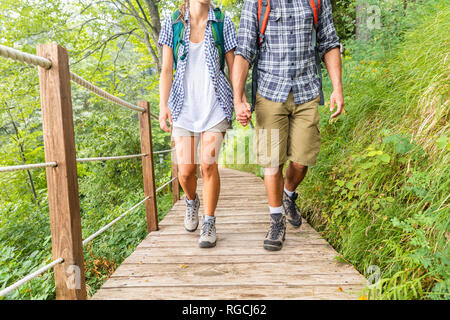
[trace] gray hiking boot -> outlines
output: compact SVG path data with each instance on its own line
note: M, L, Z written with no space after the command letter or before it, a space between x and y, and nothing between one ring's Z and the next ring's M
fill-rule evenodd
M269 229L266 235L264 242L264 249L272 251L277 251L281 249L285 240L286 230L286 218L283 214L278 218L274 218L271 214L271 219Z
M206 220L204 216L202 219L202 224L200 232L199 245L200 248L210 248L215 246L216 244L216 234L215 221L215 217L213 217L213 219Z
M283 212L287 219L290 224L296 228L300 227L302 223L302 220L299 209L295 202L298 196L299 195L295 192L290 198L286 193L287 192L283 192L283 198L282 202Z
M189 201L187 197L185 195L186 209L184 223L185 228L188 232L192 232L196 231L197 228L199 223L198 215L199 211L200 203L197 193L194 200L195 201Z

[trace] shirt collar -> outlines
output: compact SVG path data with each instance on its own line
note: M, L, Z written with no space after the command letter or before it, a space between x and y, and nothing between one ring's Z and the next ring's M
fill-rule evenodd
M216 16L212 7L209 8L208 17L208 21L217 21ZM184 18L187 23L189 20L189 9L187 8L185 13L185 17Z

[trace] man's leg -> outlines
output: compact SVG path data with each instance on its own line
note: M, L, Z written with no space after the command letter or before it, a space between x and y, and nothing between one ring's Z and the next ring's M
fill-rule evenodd
M281 165L277 168L266 168L264 175L264 181L267 194L268 198L268 202L270 207L282 207L283 181L283 175L282 173L283 165Z
M296 202L298 196L296 189L307 174L308 166L315 164L320 148L320 133L318 128L319 116L318 109L319 97L309 102L298 105L294 105L292 100L292 114L291 112L288 152L290 163L286 172L286 177L284 185L283 202L283 207L287 220L295 227L299 227L302 222L301 214Z
M267 194L270 213L270 225L264 241L264 249L273 251L281 249L285 239L286 223L286 219L282 214L283 176L282 170L284 164L287 159L287 145L289 126L289 113L284 103L272 102L257 94L256 106L257 154L258 162L266 168L264 180Z
M285 176L285 180L284 185L285 191L294 192L300 183L302 182L306 175L308 170L308 167L291 161L286 171Z

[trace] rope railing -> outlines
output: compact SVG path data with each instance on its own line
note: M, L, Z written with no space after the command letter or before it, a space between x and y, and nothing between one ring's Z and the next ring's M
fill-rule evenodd
M70 76L72 81L82 87L92 92L98 96L104 99L114 103L121 106L137 111L141 112L145 112L145 109L141 107L132 104L112 95L105 91L97 87L91 83L74 73L70 71ZM151 116L156 119L159 118L151 112Z
M55 266L63 262L64 260L63 258L59 258L55 260L23 278L10 286L0 291L0 297L6 296L8 294L22 285L31 280L39 276Z
M170 149L158 151L153 152L153 154L162 154L171 152L175 150L175 148L171 148L173 149Z
M54 162L47 162L49 163L30 164L22 165L10 166L4 167L0 167L0 172L9 172L25 170L37 169L41 168L52 167L56 167L58 163Z
M141 205L151 197L149 196L148 196L128 210L112 221L88 237L84 240L83 240L82 244L85 245L90 242L97 237L107 230L115 224L122 219L128 214L133 211ZM178 178L174 177L155 190L155 194L156 193L160 191L166 186L176 179Z
M158 193L160 191L166 186L178 178L176 177L173 178L165 183L154 191L156 192L154 193Z
M144 157L142 156L147 156L147 154L136 154L138 155L133 155L117 156L103 157L85 158L81 158L77 159L78 164L79 163L94 162L98 161L117 160L130 159Z
M38 56L26 53L12 48L1 45L0 46L0 56L2 56L6 58L13 59L11 60L22 62L30 65L39 66L46 69L50 69L52 65L52 62L48 59Z
M151 197L149 196L148 196L141 201L128 210L112 221L84 240L83 240L82 244L85 245L100 235L107 230L112 226L123 218L128 214L133 211L141 205Z

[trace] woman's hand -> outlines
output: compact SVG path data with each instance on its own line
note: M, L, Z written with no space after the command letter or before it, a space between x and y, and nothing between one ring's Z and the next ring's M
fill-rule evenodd
M171 131L172 123L172 118L171 113L168 107L160 107L159 119L160 127L163 131L170 133ZM168 127L167 123L167 119L168 121L171 127Z
M251 106L247 102L241 101L234 104L236 115L236 119L241 125L245 127L249 122L251 119Z

